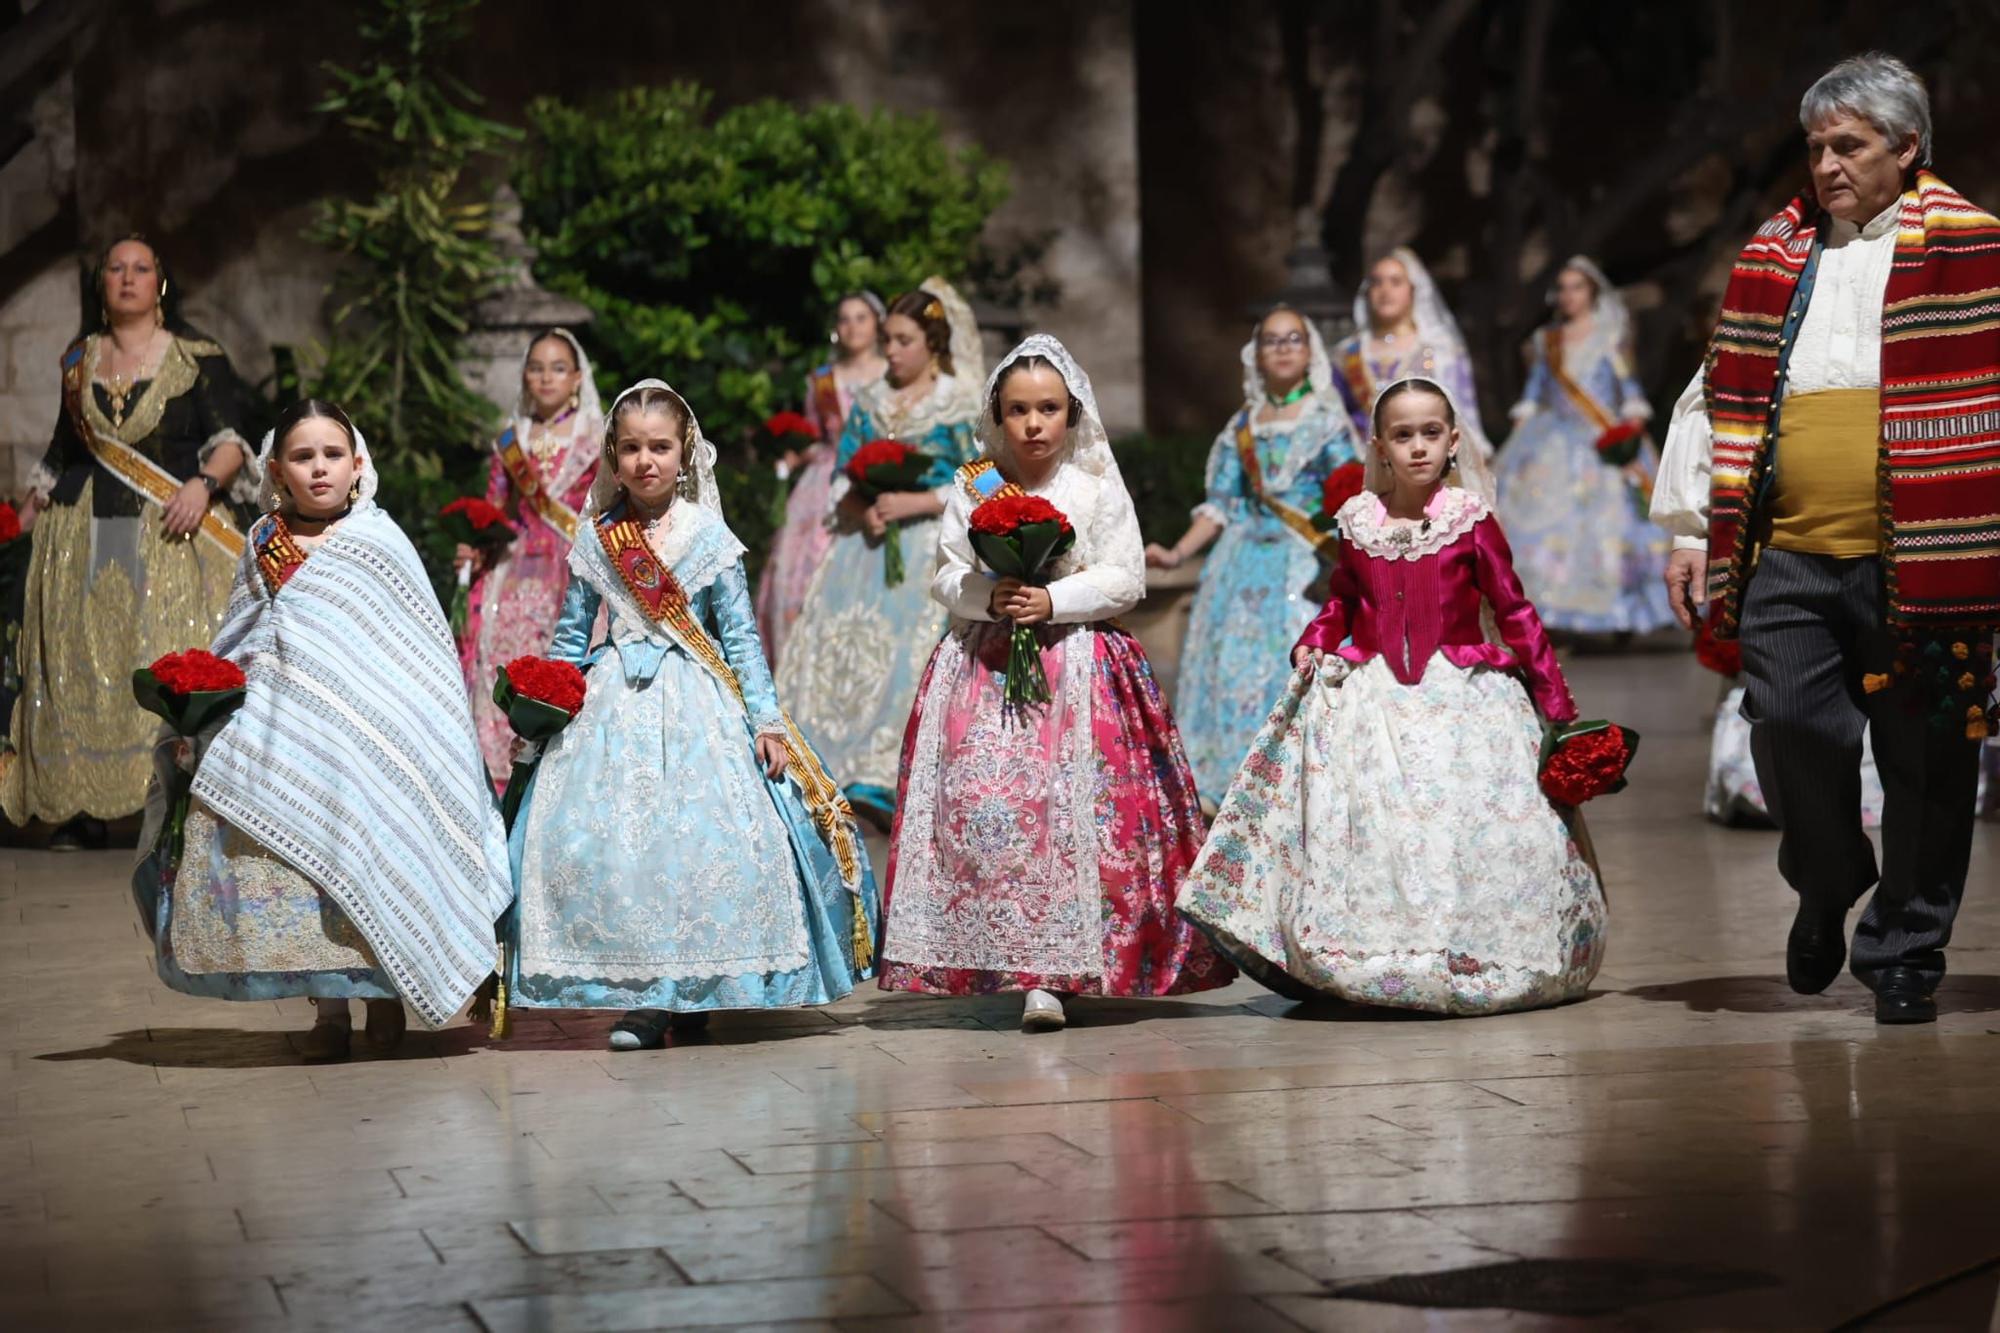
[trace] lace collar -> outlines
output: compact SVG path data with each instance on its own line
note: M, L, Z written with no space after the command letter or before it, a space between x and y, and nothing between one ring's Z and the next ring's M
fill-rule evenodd
M915 403L899 408L895 400L895 390L885 375L854 390L854 402L865 414L872 429L881 436L909 443L940 426L947 428L976 420L980 409L975 390L952 374L939 373L927 395Z
M1422 522L1390 518L1382 497L1369 491L1351 498L1336 515L1342 535L1365 553L1378 558L1415 560L1434 555L1467 533L1490 512L1485 501L1475 493L1455 486L1442 486L1426 507L1426 517Z

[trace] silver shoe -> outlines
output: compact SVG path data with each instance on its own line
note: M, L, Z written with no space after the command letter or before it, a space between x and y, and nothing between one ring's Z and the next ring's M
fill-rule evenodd
M1027 992L1024 1006L1021 1029L1028 1033L1060 1031L1065 1027L1066 1017L1061 1000L1055 995L1045 990L1037 988Z

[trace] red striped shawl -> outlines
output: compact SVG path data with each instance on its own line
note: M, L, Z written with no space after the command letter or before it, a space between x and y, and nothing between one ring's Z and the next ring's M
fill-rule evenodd
M2000 223L1925 170L1901 200L1895 256L1883 303L1881 372L1880 519L1891 623L1908 630L1992 630L2000 621ZM1736 261L1708 356L1706 394L1715 443L1711 488L1710 565L1711 615L1718 638L1735 636L1744 585L1753 561L1754 504L1770 464L1779 354L1788 337L1786 315L1813 250L1820 214L1809 196L1801 196L1761 227Z

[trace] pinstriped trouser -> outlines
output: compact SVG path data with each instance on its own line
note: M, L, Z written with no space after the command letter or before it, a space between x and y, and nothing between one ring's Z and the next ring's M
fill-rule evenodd
M1873 885L1878 885L1855 932L1850 963L1855 976L1872 987L1884 968L1906 966L1934 982L1944 974L1944 951L1965 886L1974 826L1979 747L1957 725L1933 726L1927 712L1911 711L1903 688L1866 694L1861 675L1890 670L1895 642L1886 627L1883 573L1878 558L1844 559L1767 549L1745 591L1740 639L1747 687L1741 713L1752 725L1752 753L1760 784L1781 834L1779 864L1786 881L1809 903L1849 908ZM1885 795L1881 871L1860 820L1859 762L1866 725Z

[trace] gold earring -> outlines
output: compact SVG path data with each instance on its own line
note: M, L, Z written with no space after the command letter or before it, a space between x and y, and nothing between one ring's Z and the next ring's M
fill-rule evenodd
M580 390L573 390L568 400L568 409L573 412L579 409L580 405Z
M361 497L361 485L358 477L351 483L348 495L348 502L350 506L357 503Z

